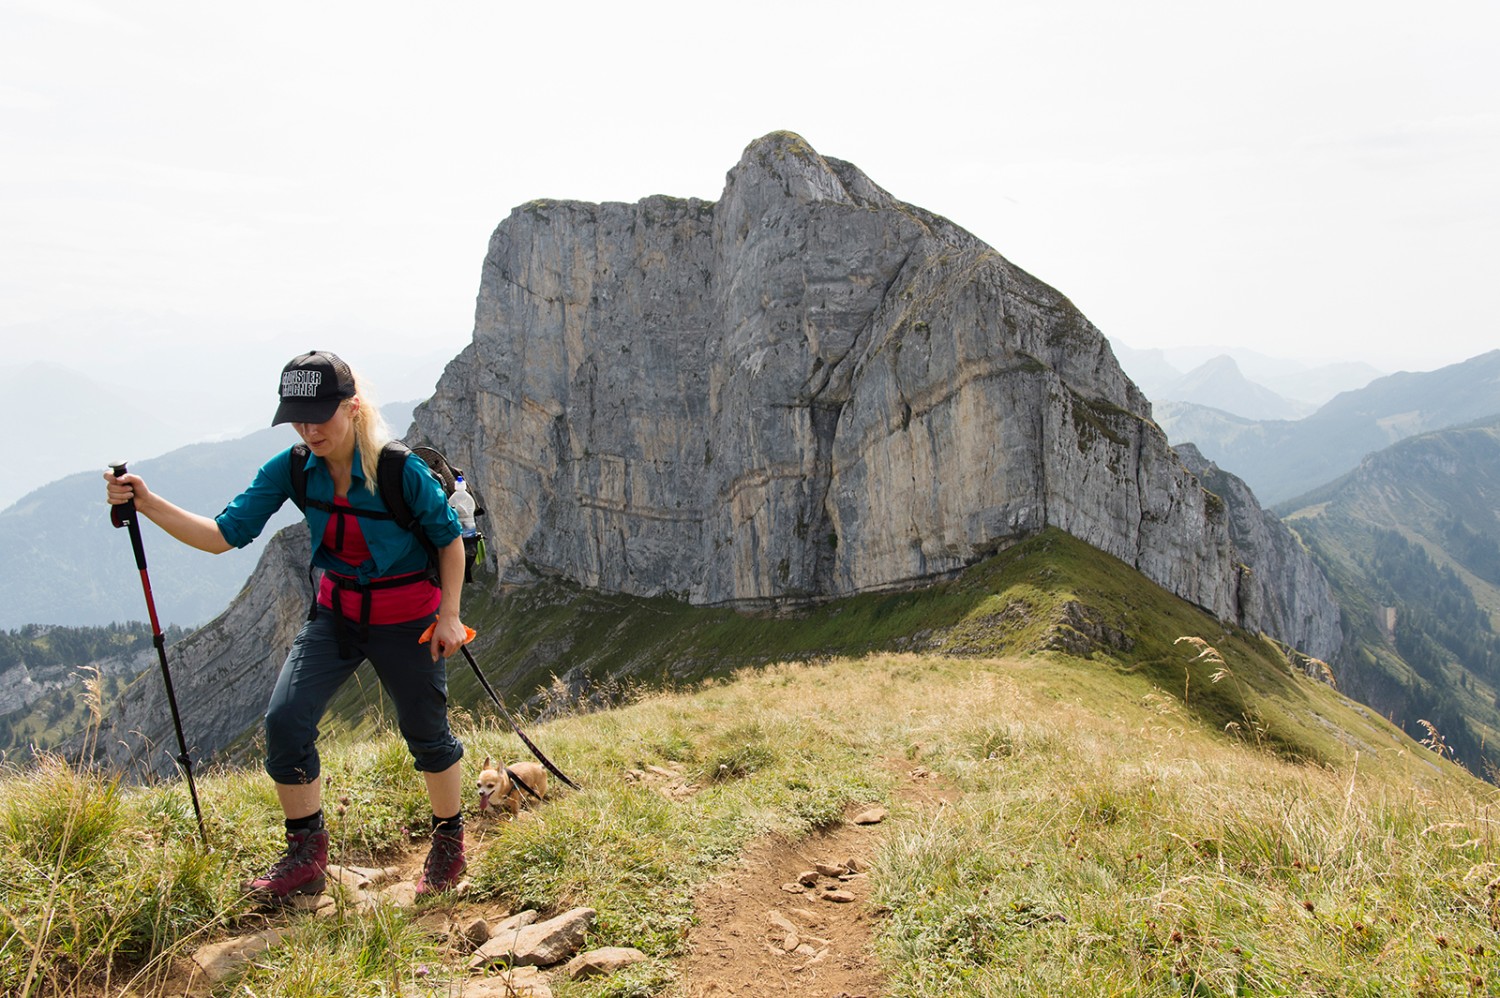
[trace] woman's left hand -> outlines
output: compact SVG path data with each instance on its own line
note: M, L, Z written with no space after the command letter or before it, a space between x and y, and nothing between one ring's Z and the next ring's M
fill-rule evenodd
M434 663L440 658L455 652L474 637L474 632L468 629L457 616L439 616L431 631L431 653Z

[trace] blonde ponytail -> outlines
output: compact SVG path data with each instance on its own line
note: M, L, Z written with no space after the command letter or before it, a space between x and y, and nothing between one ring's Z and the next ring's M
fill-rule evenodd
M380 453L386 443L392 439L392 435L371 392L358 374L354 373L356 390L354 398L359 402L354 413L354 427L356 443L360 454L366 489L372 494L378 494L378 464Z

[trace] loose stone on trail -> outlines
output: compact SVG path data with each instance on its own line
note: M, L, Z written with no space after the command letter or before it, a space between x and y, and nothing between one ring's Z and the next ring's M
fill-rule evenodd
M280 942L287 930L279 928L271 928L255 934L241 936L203 946L193 953L192 959L201 968L211 981L217 982L225 979L246 963Z
M647 959L646 954L637 949L629 947L604 947L579 954L569 961L564 969L571 980L581 980L592 977L612 974Z

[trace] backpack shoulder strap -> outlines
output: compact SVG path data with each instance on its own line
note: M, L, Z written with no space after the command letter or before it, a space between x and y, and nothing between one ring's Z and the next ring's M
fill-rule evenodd
M383 502L397 524L407 530L414 530L414 516L404 494L404 468L411 451L402 441L391 440L383 448L377 461L377 486Z
M306 463L311 451L305 443L298 443L289 450L289 474L292 492L291 498L299 510L305 514L307 505L307 480ZM309 621L315 619L318 610L317 599L317 584L314 577L314 566L310 556L307 571L309 589L313 594L307 617Z
M305 513L309 507L331 513L336 512L336 507L331 503L307 497L307 473L306 464L311 450L302 442L291 447L289 454L289 474L292 491L291 498L299 510ZM388 514L374 511L348 509L347 512L357 516L379 519L391 518Z
M438 553L435 546L413 514L404 494L404 471L407 460L413 453L402 441L393 440L387 443L382 450L377 463L377 476L379 492L386 507L397 524L412 533L428 555L430 569L435 572L438 564Z
M306 491L306 464L310 451L305 443L298 443L289 450L289 471L292 489L292 499L299 510L305 512L307 504Z

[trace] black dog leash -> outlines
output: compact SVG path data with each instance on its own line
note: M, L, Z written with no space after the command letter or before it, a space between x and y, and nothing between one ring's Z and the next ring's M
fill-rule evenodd
M534 790L516 773L508 767L504 767L504 771L514 784L518 786L535 800L540 801L544 799Z
M460 646L461 650L484 689L505 717L521 740L546 769L556 776L565 784L576 791L581 789L554 764L541 751L527 736L484 676L477 662L466 645ZM506 768L507 774L532 796L539 800L542 799L512 772Z

